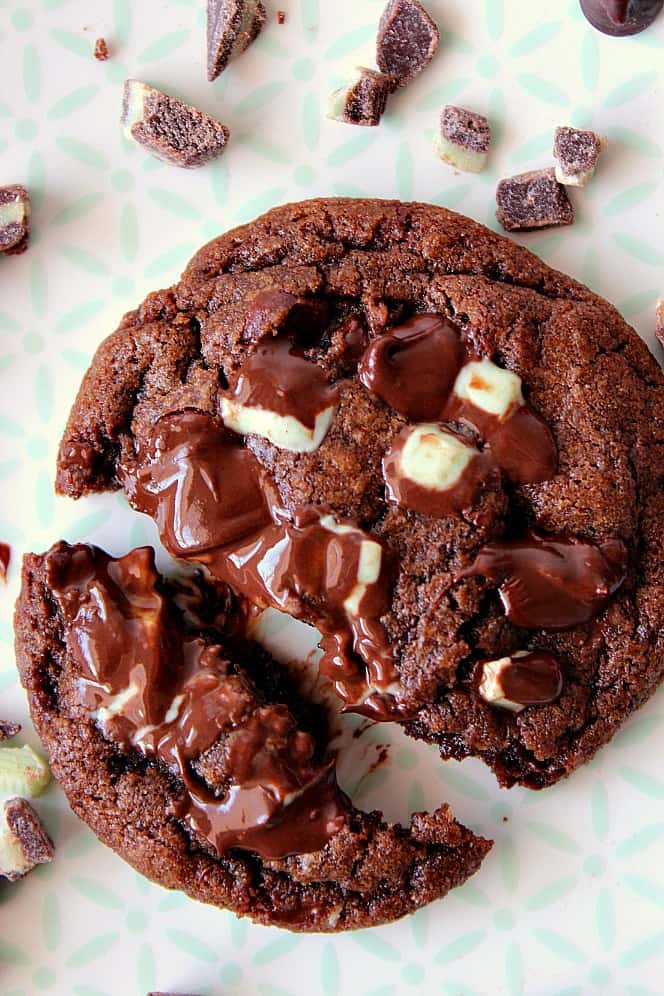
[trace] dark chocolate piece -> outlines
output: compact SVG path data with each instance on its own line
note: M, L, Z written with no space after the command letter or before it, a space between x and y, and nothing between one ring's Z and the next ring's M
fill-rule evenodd
M97 61L106 61L110 58L107 42L102 36L96 40L93 53L94 57Z
M125 83L123 98L122 123L127 137L141 145L154 156L171 164L187 168L199 167L223 154L229 137L229 131L223 124L200 110L135 79L129 79Z
M480 577L499 584L500 595L506 615L515 625L530 629L561 630L584 624L597 616L625 580L627 567L625 545L615 538L599 544L571 536L547 535L530 529L522 539L492 542L482 548L471 565L459 572L458 579Z
M0 541L0 582L6 583L8 571L11 559L11 548L9 544Z
M28 248L30 232L30 223L31 205L27 190L22 185L0 187L0 254L13 255L22 253Z
M355 78L347 85L333 92L329 99L327 115L331 119L350 124L373 127L378 125L386 108L388 97L394 91L396 83L393 77L364 67L357 67Z
M529 172L501 180L497 188L496 197L498 208L496 213L499 222L507 231L528 230L573 224L574 218L574 210L564 187L556 179L554 168L548 168Z
M594 174L600 154L607 147L607 140L603 137L590 130L581 130L569 127L558 127L555 132L553 152L554 157L557 161L556 170L556 179L562 184L577 186L585 186Z
M400 85L407 85L431 62L438 48L440 37L438 28L419 0L390 0L380 20L377 42L377 64L382 72L396 79Z
M266 20L266 10L261 0L207 0L207 66L208 80L213 81L218 77L232 59L243 53L259 34Z
M0 743L13 738L20 732L21 728L20 724L10 721L6 721L0 720Z
M477 668L479 683L479 693L484 700L496 706L519 712L530 706L548 704L558 699L563 688L563 678L561 666L556 657L549 652L537 649L533 651L521 651L500 660L481 662Z
M339 401L328 433L316 451L292 453L255 434L243 439L291 526L302 507L327 508L338 522L354 522L383 546L391 575L387 609L380 617L398 676L398 702L417 716L406 724L409 734L436 743L445 757L481 756L502 782L541 787L556 781L589 759L664 679L664 568L662 561L664 451L661 444L664 374L644 343L612 307L520 246L459 215L428 205L368 200L323 199L281 207L202 248L174 288L151 295L99 349L79 392L60 450L57 487L70 496L119 487L119 465L133 473L142 460L158 419L193 407L220 427L220 402L261 339L261 318L250 336L257 296L268 291L326 303L329 312L301 347L339 391ZM400 414L404 399L390 382L388 361L380 372L385 400L361 383L356 363L365 343L399 343L399 328L423 311L435 317L423 320L439 331L450 318L449 336L431 333L453 359L454 378L431 349L411 377L403 356L395 365L407 397L417 398L419 382L434 414L422 421L446 424L484 452L508 465L526 438L528 452L518 458L518 476L547 477L542 483L516 481L517 469L490 477L469 513L439 519L386 502L382 459L413 416ZM495 584L454 582L455 576L489 543L520 537L528 524L551 536L622 537L629 552L628 577L597 620L571 630L527 633L506 618ZM528 646L545 648L563 663L566 689L556 705L539 707L517 720L482 701L471 678L475 661L499 659ZM287 334L290 297L280 307L264 309L270 336ZM447 417L444 396L450 384L458 415ZM367 667L351 657L351 673L364 675ZM320 608L300 605L312 623Z
M1 874L10 881L14 881L22 877L38 865L49 863L53 860L55 852L54 846L34 809L25 799L15 798L4 802L4 818L8 829L20 851L20 866L13 871L7 868L0 870Z
M317 770L330 779L325 806L341 801L324 758L328 728L316 711L307 709L277 663L248 639L206 627L205 632L186 627L170 596L169 584L154 575L151 551L142 550L114 560L95 548L60 543L45 556L27 556L16 617L18 664L28 694L33 721L74 811L104 840L143 874L172 889L184 889L191 897L250 916L259 923L303 931L339 931L391 921L441 896L476 870L491 845L456 823L445 806L432 815L414 814L410 829L385 824L379 815L341 807L342 824L321 850L268 860L235 846L218 853L208 839L243 797L249 824L261 809L285 820L235 828L235 837L253 832L269 850L292 851L308 821L310 832L334 812L312 812L310 794L283 796L284 779L308 779ZM196 792L201 815L193 824L192 791Z
M649 27L658 16L664 6L664 0L580 0L581 8L587 20L597 29L603 33L616 37L633 35L641 32Z

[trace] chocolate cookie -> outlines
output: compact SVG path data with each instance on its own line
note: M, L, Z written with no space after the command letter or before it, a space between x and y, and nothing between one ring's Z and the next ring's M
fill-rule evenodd
M664 517L664 377L645 345L610 305L522 248L461 216L427 205L377 201L320 200L283 207L210 243L195 256L177 286L151 295L99 349L80 390L59 451L57 490L72 497L123 486L133 506L154 516L169 552L197 563L259 605L273 605L317 625L323 634L321 669L334 683L345 707L377 719L404 722L410 735L437 743L443 757L482 756L504 785L545 786L587 761L659 684L664 672L664 569L660 552Z
M334 762L326 758L325 718L303 704L277 664L238 631L229 594L202 581L179 588L157 576L152 549L142 547L116 560L94 547L58 543L46 555L26 557L15 621L19 670L30 701L32 719L73 810L108 844L143 874L169 888L177 888L202 901L225 907L263 923L305 931L338 931L392 921L440 897L475 871L491 845L457 823L445 805L432 814L414 814L409 829L383 823L380 812L360 813L337 786Z

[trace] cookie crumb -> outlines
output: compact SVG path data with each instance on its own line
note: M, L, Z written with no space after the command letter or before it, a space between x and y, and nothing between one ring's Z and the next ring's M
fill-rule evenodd
M135 79L129 79L125 83L123 98L122 123L127 138L140 144L153 156L171 164L186 168L198 167L219 156L224 152L230 132L222 123L196 108Z
M506 231L529 230L573 224L574 219L574 209L564 186L557 181L553 167L525 173L501 180L496 191L498 220Z
M97 61L107 61L110 57L107 43L104 37L100 37L96 39L93 55Z
M381 18L378 31L376 60L379 68L382 72L395 78L400 85L406 85L418 76L432 60L438 48L440 36L438 27L422 5L418 0L390 0Z
M30 232L30 219L31 207L28 192L22 185L0 187L0 254L12 255L22 253L28 248Z
M608 147L608 139L590 130L581 130L570 127L558 127L555 132L553 154L557 162L555 169L556 179L564 185L585 186L593 176L601 153Z
M356 67L354 78L345 86L335 91L330 95L327 112L327 118L344 123L368 127L374 127L378 125L386 107L389 95L394 91L396 83L393 77L364 67Z
M282 26L286 21L286 12L282 10L277 10L277 23Z
M491 140L491 129L486 117L462 107L447 105L442 111L440 121L440 134L436 137L435 148L440 158L455 168L468 172L479 173L486 167Z

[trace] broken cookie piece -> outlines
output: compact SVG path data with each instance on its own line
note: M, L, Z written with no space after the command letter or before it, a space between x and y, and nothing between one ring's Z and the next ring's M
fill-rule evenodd
M352 81L347 85L333 92L330 97L328 105L327 116L331 119L350 124L373 127L378 125L386 107L388 98L397 85L394 78L383 73L363 67L357 67Z
M559 183L572 186L585 186L593 176L601 153L607 148L608 142L606 138L590 130L581 130L570 127L558 127L555 133L553 154L557 162L555 169L556 178Z
M200 110L135 79L128 79L125 84L123 99L122 124L128 138L143 146L150 154L168 163L187 168L198 167L220 156L224 151L230 133L223 124Z
M12 255L24 252L28 247L29 239L30 201L27 190L21 185L0 187L0 254Z
M438 48L440 37L438 27L418 0L390 0L380 20L377 42L377 64L382 72L395 78L401 86L408 84L420 74L432 60Z
M486 167L491 140L491 129L486 117L461 107L447 105L441 113L440 126L440 133L435 140L435 149L440 158L456 168L464 171L478 173Z
M242 53L259 34L266 20L266 10L261 0L207 0L207 60L209 81L215 80L227 66L230 61Z
M39 864L49 863L54 858L54 846L34 809L23 798L13 798L4 803L2 817L0 824L0 875L11 881L21 878Z
M563 185L557 182L553 167L525 173L501 180L496 191L498 221L506 231L522 230L527 231L548 227L568 225L574 222L574 210Z

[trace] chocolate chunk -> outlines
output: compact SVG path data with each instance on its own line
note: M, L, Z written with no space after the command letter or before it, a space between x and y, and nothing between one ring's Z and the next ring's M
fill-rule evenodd
M458 579L480 576L491 582L499 582L501 599L507 616L515 625L530 629L562 630L589 622L603 610L609 598L624 582L626 575L626 550L621 540L611 539L600 545L572 536L548 535L530 529L522 539L501 541L488 544L481 549L472 564L457 575Z
M6 583L8 570L11 559L11 548L8 543L0 542L0 582Z
M200 110L135 79L130 79L125 82L123 98L122 125L128 138L143 146L150 154L171 164L187 168L198 167L223 154L229 137L229 130L218 121Z
M185 890L194 898L250 916L258 922L303 931L339 931L391 921L445 894L477 868L491 845L456 823L445 806L432 815L415 814L409 829L384 824L379 813L366 814L352 808L335 786L333 764L324 760L328 728L315 710L307 709L275 661L246 638L207 628L204 633L187 627L171 601L169 585L155 574L152 552L143 548L117 560L92 547L59 543L46 556L27 556L16 621L19 668L29 696L31 715L73 809L99 836L144 874L169 887ZM282 853L288 857L264 858L260 853ZM320 850L311 850L316 832Z
M502 226L508 231L537 229L547 227L573 224L574 218L574 211L565 189L556 179L554 168L549 168L525 173L501 180L498 186L496 196L498 208L497 217Z
M22 185L0 187L0 254L12 255L24 252L28 247L29 242L31 205L27 190Z
M585 186L593 176L601 153L607 148L607 139L589 130L580 130L569 127L558 127L555 133L553 154L557 162L555 170L558 182L565 185L578 186Z
M261 0L207 0L207 64L208 80L214 81L227 66L230 61L246 50L259 34L266 20L266 10Z
M438 28L421 3L416 0L390 0L380 20L377 44L377 64L382 72L396 79L400 85L407 85L431 62L438 48L440 37Z
M22 877L39 864L51 863L55 853L54 846L34 809L24 799L16 798L4 803L4 818L7 828L4 832L0 831L0 875L12 881ZM11 855L12 862L8 863L7 858Z
M329 98L327 116L331 119L350 124L373 127L378 125L386 107L388 98L395 88L395 80L388 75L363 67L356 67L354 79L347 85L333 92Z
M0 743L13 738L20 732L21 728L20 724L13 722L0 720Z
M109 58L109 52L106 40L102 36L96 40L93 54L95 59L99 61L107 61Z
M487 118L479 114L460 107L448 105L441 112L440 133L436 138L435 148L440 158L459 169L471 172L481 172L486 165L491 141L491 130Z
M520 651L502 659L482 662L478 667L479 679L479 693L484 700L492 704L517 713L529 706L547 704L556 700L562 691L563 679L560 663L551 653L540 650L533 651Z
M664 0L580 0L582 10L589 23L603 33L613 36L627 36L636 34L641 32L650 26L659 14L664 6Z

